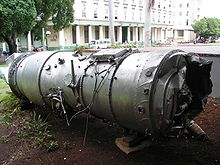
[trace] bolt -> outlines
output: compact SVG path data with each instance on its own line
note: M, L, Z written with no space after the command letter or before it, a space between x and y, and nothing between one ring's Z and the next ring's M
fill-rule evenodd
M144 93L145 95L149 95L149 89L144 89Z
M47 71L51 69L51 67L52 66L48 65L45 67L45 71L46 69Z
M65 60L60 58L58 58L58 63L60 64L64 64L65 62Z
M141 105L139 105L138 108L138 112L141 114L145 113L144 112L144 107Z
M145 74L148 78L149 77L152 75L152 72L148 70Z

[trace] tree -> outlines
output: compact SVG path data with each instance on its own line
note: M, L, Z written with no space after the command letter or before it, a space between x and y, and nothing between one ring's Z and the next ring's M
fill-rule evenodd
M109 35L111 40L111 44L114 45L115 44L115 40L114 25L114 19L113 8L114 4L113 6L113 0L109 0Z
M205 40L210 39L208 38L214 39L220 36L220 19L214 18L203 18L200 20L195 22L192 26L194 30L194 32L198 34L200 38L203 38Z
M42 28L47 26L47 22L51 19L54 25L53 28L57 31L62 29L70 25L70 23L74 21L73 13L74 15L73 6L74 0L0 0L0 22L1 20L0 29L0 37L8 44L9 48L10 54L16 52L17 47L16 42L16 38L18 34L25 34L32 29L37 34ZM41 18L37 20L38 16Z
M16 41L17 35L22 34L23 34L28 31L35 25L36 11L33 0L4 0L0 1L0 36L1 40L3 40L7 43L9 48L10 54L16 52L17 48Z
M144 7L145 6L144 10L145 8L145 13L144 28L144 47L146 48L150 46L151 46L151 39L150 41L151 35L151 10L154 5L155 1L156 0L146 0L144 1L145 3Z
M41 17L41 21L37 21L37 25L34 28L34 30L41 30L42 27L46 27L47 25L48 20L51 19L53 24L54 24L53 28L57 31L62 29L70 25L74 20L74 10L73 8L74 0L34 0L37 12L37 15Z

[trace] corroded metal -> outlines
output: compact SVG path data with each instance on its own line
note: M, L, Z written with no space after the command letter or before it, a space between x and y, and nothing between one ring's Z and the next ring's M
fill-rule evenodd
M60 109L65 115L68 123L76 116L84 112L89 112L94 115L118 123L123 127L144 134L150 133L156 135L167 136L174 129L182 129L187 122L192 120L190 117L191 111L201 111L204 109L200 105L211 91L211 83L210 79L211 61L203 60L195 54L189 54L179 50L175 50L168 52L140 52L137 50L117 49L115 50L103 50L90 56L81 56L80 54L71 52L39 52L34 54L24 55L14 61L11 65L9 72L9 84L13 92L19 97L39 105L50 107L55 111ZM200 94L189 78L187 81L187 76L192 77L190 70L190 65L200 69L199 74L205 74L206 78L199 80L205 82L202 87L209 90L202 91ZM73 116L68 116L67 111L72 111Z

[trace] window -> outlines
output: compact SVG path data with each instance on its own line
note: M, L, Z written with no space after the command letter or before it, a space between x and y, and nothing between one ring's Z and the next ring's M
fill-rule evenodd
M158 23L160 23L160 14L162 13L158 12Z
M98 18L98 3L94 3L94 18Z
M135 14L135 10L136 9L132 8L132 20L134 20Z
M142 9L139 9L139 21L143 20L142 19Z
M187 27L189 24L189 20L187 18L186 23Z
M105 4L104 13L105 19L108 19L109 15L109 9L108 4Z
M159 2L158 4L158 8L160 8L161 7Z
M139 6L142 6L142 0L139 0Z
M179 16L182 16L182 12L179 12Z
M181 4L180 2L179 7L182 8L182 3Z
M187 3L187 9L189 7L189 3Z
M177 30L178 37L184 37L184 31L182 30Z
M124 20L127 20L127 7L124 7L123 11L124 9L123 13L124 11Z
M86 18L86 2L83 1L82 4L82 17L85 18Z
M118 19L118 6L115 6L115 12L114 10L115 18L116 19Z
M152 14L152 22L155 22L155 11L153 11Z

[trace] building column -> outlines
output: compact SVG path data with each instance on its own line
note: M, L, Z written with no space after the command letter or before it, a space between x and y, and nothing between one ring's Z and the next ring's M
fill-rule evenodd
M154 38L157 43L158 41L158 29L156 27L154 30Z
M144 43L144 38L145 32L144 27L142 27L142 37L141 38L143 39L141 39ZM152 29L154 28L150 28ZM151 31L152 34L152 30ZM152 37L152 35L150 36ZM152 40L152 38L150 39Z
M118 39L119 43L122 43L122 26L119 26L118 29Z
M154 26L151 30L151 39L152 43L155 42L155 37L154 32L155 34L155 29Z
M32 49L31 36L31 31L29 31L27 37L27 47L28 51L31 51Z
M167 40L168 36L167 38L167 28L165 28L164 33L164 40Z
M162 28L159 28L158 31L158 39L159 41L163 40L162 35Z
M165 35L164 32L165 34L165 29L162 29L161 27L161 41L164 41L165 39Z
M127 32L127 42L130 42L130 27L128 25L127 29L128 27Z
M177 30L174 30L173 32L174 36L173 34L174 38L175 41L178 37L178 33Z
M76 44L80 44L81 43L80 34L80 26L78 25L76 25Z
M65 40L64 33L64 29L63 29L59 31L59 45L61 48L62 49L65 45Z
M20 42L19 38L16 38L16 40L17 50L16 50L18 53L20 48L18 47L20 46L19 43Z
M138 27L136 27L134 28L135 34L135 40L134 38L135 42L138 42Z
M92 41L92 26L90 24L88 27L88 32L89 30L88 34L89 32L89 42Z
M4 42L2 42L2 45L3 51L6 51L6 43Z
M102 34L104 34L103 31L103 26L99 26L99 39L104 39L104 35Z

